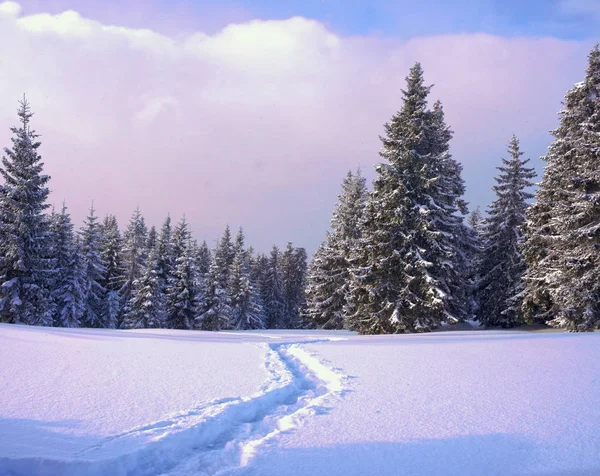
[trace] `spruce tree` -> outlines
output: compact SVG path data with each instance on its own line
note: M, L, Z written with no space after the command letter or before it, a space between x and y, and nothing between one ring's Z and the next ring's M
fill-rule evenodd
M544 175L536 195L536 203L529 209L524 254L528 268L525 278L525 289L523 293L523 310L529 322L547 322L552 325L574 331L586 331L600 327L600 228L600 149L600 50L597 44L590 54L585 79L566 94L558 128L552 132L555 139L544 158L547 163Z
M81 323L85 327L107 327L105 308L106 302L106 290L102 284L105 280L106 271L106 264L102 258L101 254L102 242L103 240L101 226L97 219L93 205L92 205L83 227L80 233L80 239L82 258L84 263L85 289L85 308Z
M525 265L521 251L522 237L521 229L526 219L527 200L534 197L526 189L534 184L530 181L535 177L534 169L526 166L530 159L522 160L518 139L513 135L508 146L509 160L502 158L503 166L498 167L500 173L495 179L497 183L493 188L497 198L490 206L483 227L483 249L479 272L477 299L479 307L476 318L486 326L512 327L518 323L518 302L514 299L522 290L522 278L525 271Z
M54 260L56 272L56 277L51 294L54 305L54 316L53 320L54 326L72 328L81 326L81 322L85 312L86 301L85 296L85 288L86 284L84 263L79 246L75 241L73 226L65 204L60 213L53 213L51 223L51 233L54 246Z
M130 301L123 319L123 328L128 329L153 328L159 328L164 326L166 317L165 308L165 299L159 277L159 267L158 252L156 248L151 248L142 273L139 279L134 280Z
M242 228L240 228L235 243L235 255L231 271L229 286L229 294L231 297L231 328L243 330L247 329L261 329L265 327L265 317L259 291L251 276L250 262L248 252L244 246L244 236Z
M266 318L266 327L272 329L280 329L285 327L287 321L286 316L286 298L284 284L282 279L280 266L281 254L277 247L273 246L270 256L267 260L262 283L262 288L261 292Z
M154 225L149 229L148 236L146 245L148 249L148 254L155 248L156 248L158 240L158 234L156 229Z
M122 253L122 241L116 217L113 215L107 215L103 221L101 227L101 258L105 265L106 270L104 274L104 278L101 284L106 291L104 307L105 327L110 328L114 328L118 327L123 304L121 298L121 290L125 282L125 272Z
M53 320L52 303L50 296L50 286L54 278L48 219L44 212L49 207L46 203L49 192L47 185L50 177L43 173L43 165L38 150L41 144L36 133L30 128L31 112L29 104L24 98L20 103L18 115L21 125L13 128L12 149L5 148L0 169L4 182L0 196L0 322L21 323L39 325L52 325Z
M231 297L229 292L232 266L235 255L235 250L231 238L230 228L227 226L223 235L221 238L213 255L213 259L208 272L203 280L202 293L200 308L200 313L195 324L205 330L220 330L232 328L232 320Z
M124 303L123 312L126 313L129 311L128 307L131 299L131 295L134 281L139 279L146 263L147 253L147 239L148 231L143 217L138 207L133 213L127 228L124 233L123 246L122 250L123 256L125 275L125 281L120 291L122 302Z
M313 324L325 329L342 329L344 325L343 311L346 304L349 280L349 257L357 242L360 237L360 224L367 196L366 182L359 169L354 175L350 170L342 183L342 190L338 198L331 222L332 232L327 234L325 241L321 244L313 257L307 279L306 293L307 297L306 316Z
M288 243L286 249L281 256L281 262L280 266L285 298L285 319L282 325L284 328L293 329L307 326L303 321L306 305L306 292L307 256L304 248L295 248L292 243Z
M168 289L167 300L168 304L167 327L175 329L188 329L197 327L197 319L199 315L200 296L200 291L196 268L190 244L182 250L182 254L176 259L175 271Z
M461 198L464 191L460 165L450 156L448 142L453 134L445 124L441 105L437 102L430 111L426 102L431 88L424 85L422 66L418 63L410 70L402 107L385 126L381 156L388 161L376 167L377 174L373 190L369 195L361 224L361 237L350 259L351 281L345 313L347 326L362 333L387 333L428 331L438 326L442 320L456 322L465 316L466 294L463 279L466 273L465 230L460 214L466 212L466 205Z
M196 254L196 262L198 271L201 277L206 276L209 270L212 258L211 251L208 247L206 241L202 241L204 242L198 247Z
M157 240L157 267L158 277L163 293L165 293L175 269L175 258L173 252L173 241L170 216L167 216L161 228L161 230Z

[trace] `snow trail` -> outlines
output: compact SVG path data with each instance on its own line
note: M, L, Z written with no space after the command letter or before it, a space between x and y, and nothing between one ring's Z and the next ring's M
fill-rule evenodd
M313 415L326 412L329 406L342 396L345 388L346 377L330 368L303 348L302 344L323 343L344 338L328 338L314 340L261 344L265 351L265 367L269 375L268 381L259 392L249 397L223 398L208 402L187 411L175 414L156 422L131 429L106 439L77 453L74 459L64 461L39 458L0 458L0 474L13 476L30 474L91 476L109 474L116 476L125 475L221 475L249 464L261 446L272 443L281 433L293 430Z

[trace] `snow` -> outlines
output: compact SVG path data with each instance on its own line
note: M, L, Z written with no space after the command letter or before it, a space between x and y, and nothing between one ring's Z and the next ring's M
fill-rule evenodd
M600 473L600 333L580 334L475 331L362 337L345 331L259 331L214 333L160 330L79 330L0 325L0 475L93 475L98 474L125 475L307 475L564 474L591 475Z

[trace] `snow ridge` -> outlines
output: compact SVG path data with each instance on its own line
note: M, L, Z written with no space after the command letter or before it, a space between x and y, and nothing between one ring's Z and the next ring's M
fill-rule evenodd
M132 429L107 439L78 453L75 460L64 461L39 458L0 458L0 474L13 476L35 474L43 476L52 475L94 476L103 474L144 476L149 475L223 475L248 465L261 446L271 443L281 434L295 429L312 416L323 412L343 394L346 386L346 377L326 365L303 348L301 344L321 343L339 339L330 338L309 341L262 344L265 351L265 366L269 374L269 381L257 394L245 398L237 397L214 400L185 412L177 413L157 422Z

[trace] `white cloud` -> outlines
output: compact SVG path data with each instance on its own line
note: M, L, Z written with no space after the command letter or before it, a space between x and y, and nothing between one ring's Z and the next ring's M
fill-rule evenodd
M93 197L100 212L116 212L122 223L139 203L150 222L159 223L168 212L175 216L185 212L199 235L213 240L226 223L246 226L250 241L265 249L272 241L283 245L289 238L312 249L323 235L344 171L363 163L369 171L377 156L382 125L399 107L405 74L416 59L423 63L427 81L436 84L432 96L443 100L449 122L457 134L452 151L463 161L471 199L486 195L496 163L513 131L523 138L523 145L545 143L565 89L582 77L588 45L549 39L504 38L480 34L417 38L409 41L363 37L339 37L316 21L301 18L230 25L212 36L201 32L176 38L144 30L105 25L72 12L54 15L19 16L18 4L0 2L0 62L0 145L9 144L9 127L14 124L17 101L26 91L35 111L34 126L43 136L42 154L52 178L53 200L59 204L65 198L75 218L82 219Z

